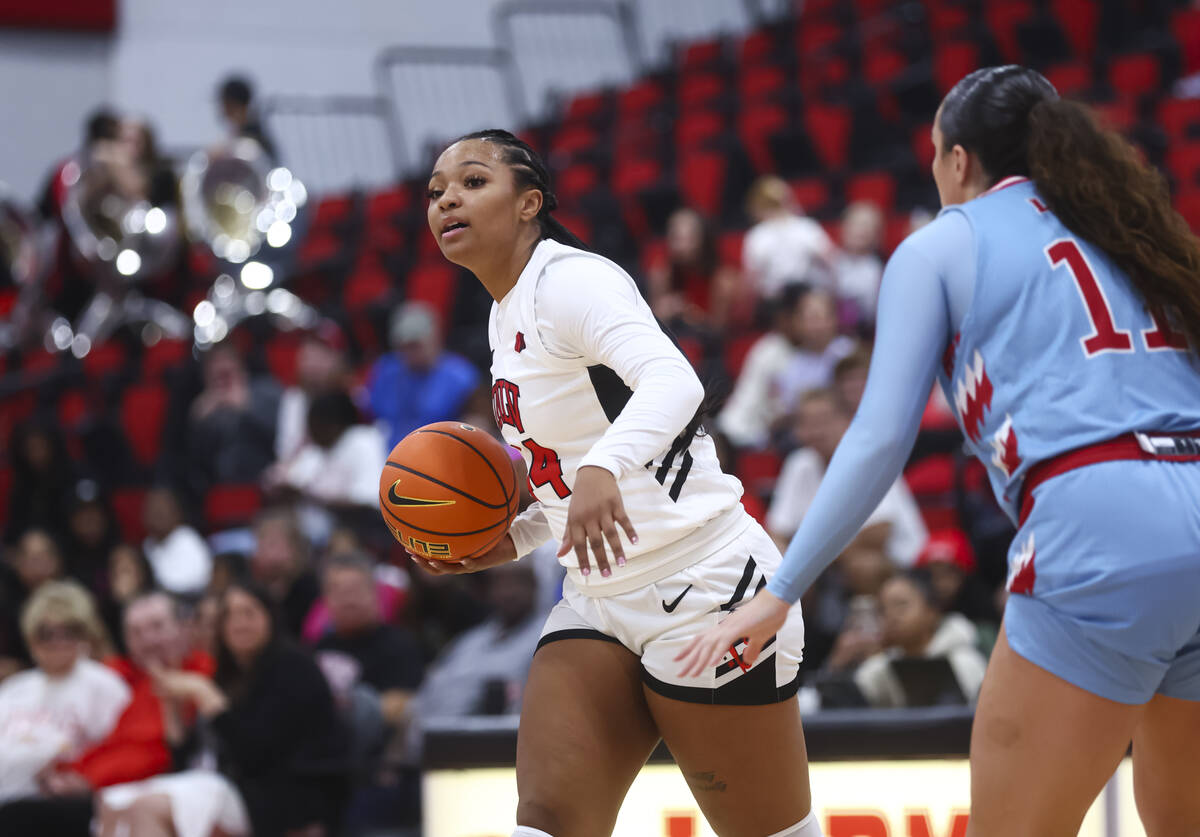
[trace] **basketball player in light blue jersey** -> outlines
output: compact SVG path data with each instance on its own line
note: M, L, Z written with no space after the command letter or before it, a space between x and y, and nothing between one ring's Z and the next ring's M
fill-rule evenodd
M981 69L961 80L945 98L935 119L933 172L944 208L935 221L903 242L890 261L881 288L877 339L864 399L778 572L751 603L696 639L679 655L684 675L704 671L733 645L752 660L814 578L840 553L903 468L932 382L938 376L973 452L986 465L997 498L1019 527L1009 552L1008 605L977 708L971 746L972 806L969 835L1075 835L1088 808L1133 742L1135 796L1150 837L1200 835L1200 446L1200 244L1171 206L1165 183L1120 136L1098 128L1084 106L1062 100L1043 76L1020 66Z

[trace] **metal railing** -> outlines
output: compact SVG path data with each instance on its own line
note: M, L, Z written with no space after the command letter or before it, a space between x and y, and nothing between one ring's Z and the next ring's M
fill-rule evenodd
M297 96L274 96L265 102L262 113L270 133L278 144L281 160L300 177L311 192L318 195L389 186L401 179L404 167L395 133L396 127L391 100L382 96Z
M507 50L495 48L404 46L385 49L375 60L378 87L391 102L396 134L407 171L419 169L429 162L433 145L456 135L487 127L515 127L526 114L523 93Z

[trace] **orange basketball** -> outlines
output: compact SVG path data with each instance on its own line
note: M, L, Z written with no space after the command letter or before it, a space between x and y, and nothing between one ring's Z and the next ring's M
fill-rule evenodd
M457 560L486 552L500 541L517 513L519 494L512 462L505 446L485 431L464 423L450 421L428 424L410 433L393 448L381 475L379 494L382 517L398 541L411 553L438 560Z

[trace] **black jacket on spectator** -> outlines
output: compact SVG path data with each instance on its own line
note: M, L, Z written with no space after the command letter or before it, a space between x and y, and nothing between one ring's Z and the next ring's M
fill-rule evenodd
M230 696L230 707L210 722L217 739L220 769L238 786L247 807L256 837L281 837L286 831L321 822L333 834L345 803L348 762L346 733L339 719L329 687L317 665L305 652L283 643L264 651L245 687Z
M358 634L346 636L330 633L320 639L316 646L316 651L342 653L354 659L360 666L360 681L380 692L398 689L417 690L423 675L423 653L413 634L394 625L380 624Z
M283 599L277 603L283 622L283 627L291 639L295 640L301 637L305 621L309 612L320 595L320 584L315 573L310 570L306 570L294 579Z

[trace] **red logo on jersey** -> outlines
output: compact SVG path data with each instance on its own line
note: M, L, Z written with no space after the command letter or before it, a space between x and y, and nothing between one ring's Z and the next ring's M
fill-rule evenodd
M981 354L976 350L972 362L965 367L962 378L956 383L954 393L956 406L965 434L974 442L978 442L981 434L979 428L983 421L985 410L990 409L993 392L992 384L986 372Z
M526 348L526 343L525 338L522 332L518 331L516 334L515 343L515 350L518 354Z
M953 375L953 371L956 351L961 338L961 333L956 333L944 352L942 360L943 369L948 379Z
M524 429L519 410L519 386L505 379L498 379L492 386L492 399L494 416L497 426L501 428L506 425L511 426L523 433Z
M1029 201L1039 213L1044 213L1048 211L1047 207L1038 197L1033 197L1029 199Z
M1035 556L1034 536L1032 532L1024 543L1020 547L1018 553L1014 556L1006 587L1010 593L1032 595L1036 577L1034 564Z
M992 438L992 445L995 451L991 463L1004 472L1010 478L1020 465L1022 460L1018 454L1018 443L1017 436L1013 429L1011 415L1007 414L1005 420Z

